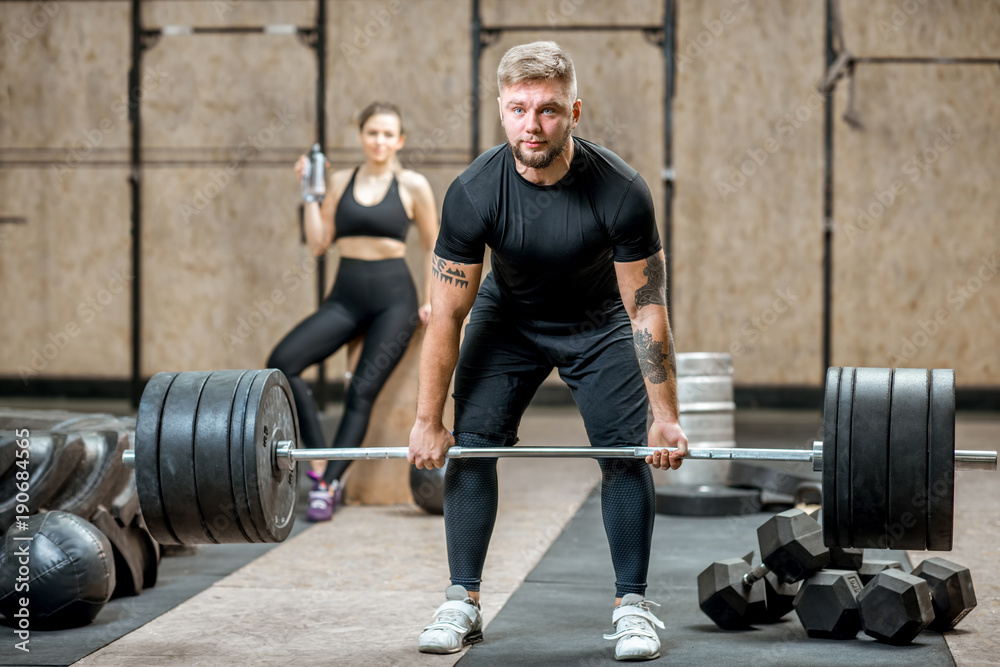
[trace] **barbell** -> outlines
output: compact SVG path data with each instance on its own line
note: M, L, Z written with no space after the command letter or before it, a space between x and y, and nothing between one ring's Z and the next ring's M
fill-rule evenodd
M279 370L269 369L158 373L147 383L138 408L134 449L124 452L124 464L133 466L143 516L151 535L162 544L254 543L283 541L291 531L297 499L296 462L311 460L363 460L407 458L407 447L302 449L296 446L300 439L296 410L288 381ZM996 470L996 451L954 450L954 373L950 370L834 368L828 370L824 409L824 439L809 450L693 447L686 458L696 460L798 461L822 472L824 541L826 546L950 550L953 538L954 469ZM643 458L656 450L649 447L530 447L464 448L456 446L447 451L446 458L499 457L546 457Z

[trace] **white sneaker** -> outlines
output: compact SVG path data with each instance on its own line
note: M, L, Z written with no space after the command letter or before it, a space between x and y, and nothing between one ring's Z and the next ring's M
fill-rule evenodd
M645 600L640 594L625 594L621 603L614 611L612 620L616 630L615 634L605 634L604 638L610 640L618 640L615 649L615 659L621 661L651 660L659 657L660 641L653 627L665 628L664 624L647 609L649 604L659 606L654 602Z
M419 638L419 650L424 653L447 654L458 652L466 645L482 641L482 615L479 607L469 596L467 591L461 586L453 585L446 590L447 601L436 609L433 623L425 627Z

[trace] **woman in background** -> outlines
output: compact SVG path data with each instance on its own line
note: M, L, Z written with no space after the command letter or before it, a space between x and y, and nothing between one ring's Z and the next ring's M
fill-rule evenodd
M327 195L321 202L305 202L305 232L308 245L315 256L323 255L332 243L337 243L341 258L335 284L320 308L286 335L271 354L266 366L279 369L289 378L297 408L303 445L312 448L324 447L316 406L301 374L309 365L320 363L356 337L365 336L359 359L347 388L344 413L331 447L360 447L366 433L375 398L402 357L418 324L427 322L430 315L429 293L430 261L438 227L435 198L427 178L417 172L402 168L396 156L405 141L400 110L392 104L376 102L363 109L359 118L359 138L366 160L358 167L336 171L328 178ZM351 461L315 461L309 473L314 482L309 498L308 521L330 520L341 495L341 478ZM419 305L416 287L405 262L405 241L411 222L416 224L424 256L426 298ZM303 155L295 166L300 181L307 159Z

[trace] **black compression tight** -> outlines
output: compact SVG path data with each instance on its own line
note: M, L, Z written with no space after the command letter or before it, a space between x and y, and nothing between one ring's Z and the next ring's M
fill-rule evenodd
M603 519L616 575L616 594L619 598L628 593L645 594L655 512L654 484L648 465L641 459L599 459L602 475L601 499ZM445 478L444 495L444 511L449 563L452 583L473 591L479 591L483 568L497 512L498 488L495 458L458 458L449 460ZM463 447L497 447L513 441L469 433L455 433L456 445Z
M299 375L310 365L323 361L352 339L363 334L365 338L359 362L347 390L343 417L333 442L332 447L359 447L364 439L375 399L406 350L419 319L416 292L408 270L402 259L367 261L344 258L341 262L333 290L318 311L299 324L278 344L267 362L268 367L280 369L289 379L296 404L302 441L307 448L325 448L316 407L309 388ZM332 461L327 465L324 479L329 483L341 477L351 461Z

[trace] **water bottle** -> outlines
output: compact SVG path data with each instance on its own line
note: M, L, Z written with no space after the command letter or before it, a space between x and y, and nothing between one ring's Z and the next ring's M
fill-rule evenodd
M301 183L301 189L303 200L309 202L322 200L325 194L325 157L322 153L320 145L316 143L312 148L303 172Z

